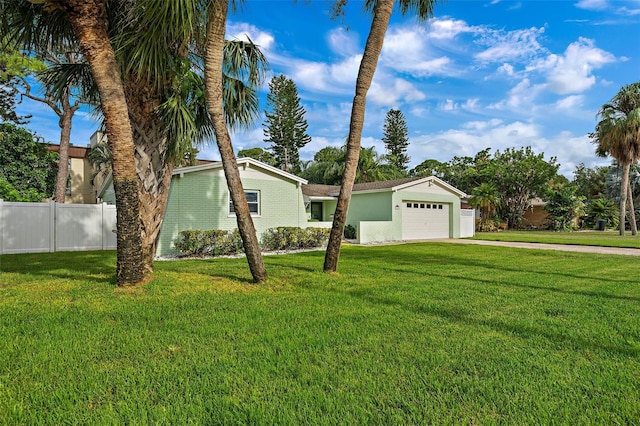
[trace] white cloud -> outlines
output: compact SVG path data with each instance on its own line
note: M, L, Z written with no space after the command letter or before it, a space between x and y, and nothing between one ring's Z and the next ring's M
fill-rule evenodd
M486 121L473 121L465 123L460 129L452 129L432 134L421 135L411 138L408 153L412 158L415 165L427 159L435 159L446 162L455 156L471 156L488 147L494 152L498 150L502 151L508 148L519 148L529 146L537 153L544 152L544 157L547 161L556 156L560 165L559 172L570 178L577 164L584 163L590 167L607 161L597 160L593 153L593 146L586 135L577 136L570 132L564 131L550 138L543 136L543 131L535 124L517 121L505 124L501 119L494 118Z
M574 5L578 8L589 10L596 10L598 11L606 9L608 6L608 0L580 0Z
M386 76L382 73L376 76L367 95L367 99L376 104L386 106L395 106L402 102L412 103L426 99L426 97L415 85L403 79Z
M560 110L574 111L577 109L582 107L584 100L584 96L580 95L573 95L561 99L556 102L555 107Z
M430 22L428 37L434 39L453 39L459 34L463 33L476 32L476 28L468 26L466 22L462 20L458 20L447 18L443 19L435 19Z
M460 104L455 103L452 99L446 99L444 102L440 103L439 108L444 111L452 111L458 109L459 105Z
M352 31L348 31L343 28L338 28L330 31L327 35L327 41L331 51L345 57L357 55L362 52L363 49L360 45L358 34Z
M439 32L427 32L426 27L418 25L397 27L390 28L387 33L379 62L383 66L396 71L405 72L420 77L434 75L451 75L455 72L450 67L451 59L441 55L435 55L429 43L429 37L442 38L450 37L460 29L454 29L453 24L438 29ZM441 24L441 21L434 21Z
M462 106L463 109L473 111L478 109L479 99L480 98L471 98L473 99L468 99Z
M498 73L505 74L509 76L513 76L514 74L514 67L511 65L507 63L505 63L499 67L497 68Z
M528 29L518 30L506 32L494 30L485 30L484 35L477 41L478 45L491 46L474 56L479 61L485 63L502 62L517 59L529 58L537 55L545 50L538 41L545 31L545 27L537 28L533 27Z
M591 39L579 38L579 40L569 45L562 56L553 54L531 65L527 70L539 70L547 75L548 88L555 93L562 94L580 93L585 91L595 84L596 80L593 71L600 68L606 64L614 62L615 58L612 54L596 47Z
M508 92L509 96L505 99L488 107L490 109L511 109L509 110L528 108L533 102L545 86L541 84L535 85L531 84L531 82L528 78L524 78Z
M264 54L268 55L268 52L273 48L275 39L272 34L259 29L253 25L246 23L236 23L230 22L227 27L226 31L227 33L226 37L232 39L246 40L249 38L259 47Z

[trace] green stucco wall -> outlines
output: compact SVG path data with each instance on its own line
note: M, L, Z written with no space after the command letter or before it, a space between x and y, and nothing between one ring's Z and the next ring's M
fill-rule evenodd
M167 207L156 254L161 256L179 253L173 246L173 241L182 230L201 230L220 229L231 230L238 227L235 216L228 213L229 195L224 176L220 170L185 173L182 177L174 175L168 198ZM297 182L275 177L268 172L264 174L265 179L260 179L260 172L252 170L251 177L241 176L245 191L255 190L260 192L260 214L252 217L259 237L266 229L279 226L293 226L306 227L307 223L301 187Z
M449 238L460 238L460 199L457 195L438 187L434 185L433 189L426 189L423 184L418 191L411 191L411 187L393 192L389 191L353 194L350 204L347 219L347 224L351 224L359 230L358 236L358 240L364 243L376 241L391 240L402 240L402 201L406 200L445 203L449 205L450 222L452 225L449 231ZM335 210L336 203L332 201L324 201L323 213L327 222L333 220L330 216ZM364 225L359 229L358 222L368 222Z

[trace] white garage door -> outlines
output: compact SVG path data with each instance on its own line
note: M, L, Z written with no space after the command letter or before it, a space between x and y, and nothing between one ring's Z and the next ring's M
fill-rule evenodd
M403 240L445 238L449 238L450 221L449 204L422 202L407 200L403 202L402 216L403 236Z

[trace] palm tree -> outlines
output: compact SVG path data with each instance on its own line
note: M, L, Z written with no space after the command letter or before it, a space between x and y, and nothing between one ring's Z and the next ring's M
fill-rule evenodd
M393 9L394 0L365 0L365 7L373 12L373 18L358 72L354 97L352 107L345 165L341 188L335 210L333 223L325 256L324 267L324 272L336 272L346 218L356 173L360 151L362 131L364 123L366 100L366 96L374 75L386 32ZM415 11L419 19L426 19L433 14L433 6L437 0L398 0L402 15L411 10ZM347 1L343 0L339 4L344 5Z
M154 0L140 0L124 3L124 8L112 17L113 37L118 47L119 60L125 70L125 86L133 129L141 204L140 215L145 266L148 271L153 271L153 260L165 210L173 168L183 160L185 153L193 146L213 138L213 127L207 110L203 86L202 68L204 15L200 0L178 0L169 2ZM259 114L256 88L261 82L259 78L244 84L242 76L262 76L267 61L257 47L250 41L224 41L224 88L223 98L225 119L230 126L245 126L256 120ZM165 22L160 32L157 22Z
M618 93L606 104L602 106L598 113L600 120L596 126L595 132L590 135L593 142L597 144L596 153L600 156L610 155L616 159L622 168L622 179L620 189L620 216L619 231L620 235L625 235L625 218L626 202L628 198L628 191L630 186L629 177L630 165L640 159L640 81L622 87ZM632 225L632 232L635 228L635 212L630 212L630 218Z
M480 223L480 231L492 230L496 227L492 225L492 219L496 211L500 201L500 198L497 190L495 186L489 183L483 183L472 191L472 195L469 199L469 205L480 210L480 214L481 218Z
M228 9L227 0L222 0L209 5L207 15L206 43L204 64L207 107L212 122L217 143L222 160L225 174L236 216L239 231L242 238L251 273L255 282L264 282L267 278L267 274L262 257L256 233L240 178L239 172L225 118L224 107L224 82L223 78L224 64L224 39Z
M361 149L358 161L358 166L354 183L363 183L381 181L386 180L388 177L384 168L380 161L379 157L376 152L374 146L367 148L361 148Z
M139 205L132 133L127 105L119 67L107 33L106 1L91 1L71 0L63 2L51 0L32 0L34 4L23 2L2 2L2 25L4 30L11 30L12 41L20 40L20 45L37 52L36 46L64 46L65 42L78 44L81 52L88 64L99 92L101 107L113 161L113 178L117 209L117 256L116 279L118 285L136 284L144 279L139 218Z

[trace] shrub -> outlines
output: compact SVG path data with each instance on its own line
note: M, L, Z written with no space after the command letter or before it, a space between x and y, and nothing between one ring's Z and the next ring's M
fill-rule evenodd
M344 229L344 237L347 239L356 239L356 229L353 225L347 224Z
M222 230L186 230L179 233L178 238L174 241L174 245L184 256L205 255L217 256L237 254L243 251L243 244L237 229L231 232Z
M266 250L290 250L299 249L320 247L326 244L329 234L329 230L321 228L308 228L304 229L297 227L279 227L267 229L262 236L262 247Z

